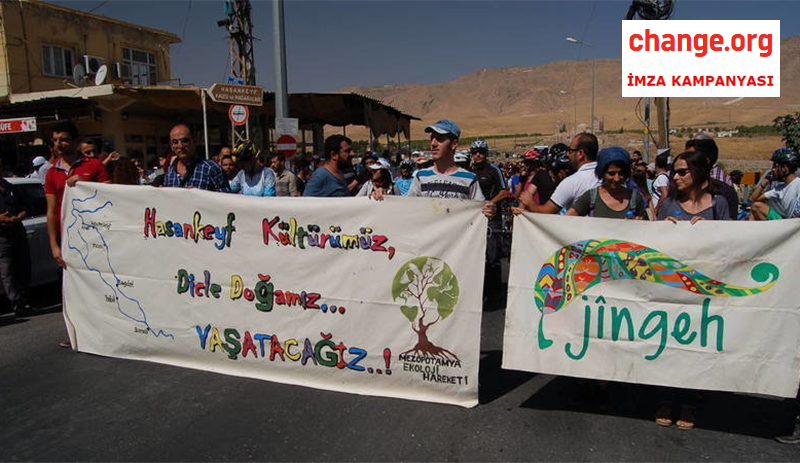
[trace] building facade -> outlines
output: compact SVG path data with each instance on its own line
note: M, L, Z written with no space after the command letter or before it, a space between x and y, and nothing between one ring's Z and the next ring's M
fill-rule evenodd
M26 93L70 88L70 85L93 85L95 74L104 63L109 71L106 80L135 85L154 85L171 82L170 61L170 45L180 42L180 38L171 33L35 0L9 0L0 2L0 97L15 93ZM81 75L72 75L76 65L80 65Z

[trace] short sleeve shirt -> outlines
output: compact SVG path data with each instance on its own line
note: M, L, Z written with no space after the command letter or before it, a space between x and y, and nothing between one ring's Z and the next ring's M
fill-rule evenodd
M627 189L628 205L625 209L618 211L610 208L604 201L598 191L594 207L593 214L591 201L592 191L597 189L593 189L585 192L574 201L572 207L580 216L586 216L590 214L594 217L605 218L626 219L628 211L632 211L636 217L646 218L645 202L640 192L636 190ZM636 203L635 208L631 209L630 205L632 201ZM635 200L631 199L635 196Z
M600 186L601 182L595 175L594 171L596 166L596 162L591 162L585 164L578 169L578 171L568 177L561 182L550 197L551 201L561 208L569 209L575 199L585 192L593 188Z
M319 167L313 173L306 184L304 189L303 196L308 197L350 197L351 195L343 178L339 178L324 167Z
M168 187L194 188L211 191L224 192L230 192L230 188L229 183L220 166L211 160L195 158L195 162L187 167L186 173L182 176L177 172L177 163L170 166L165 174L163 186Z
M61 158L56 159L53 165L47 172L44 184L45 195L51 195L56 197L56 218L59 222L57 229L60 231L61 206L66 185L66 180L75 175L80 176L82 181L108 183L109 177L104 165L97 159L83 157L74 162L68 170L61 166Z
M714 195L713 198L712 206L695 214L692 214L684 210L677 199L668 197L662 199L662 203L658 213L657 220L663 220L671 216L675 217L679 220L690 220L696 216L708 220L729 220L730 216L727 201L722 195Z
M658 204L661 198L662 192L661 194L660 187L669 187L669 176L665 173L660 173L655 179L652 184L652 188L651 189L654 200L654 205Z
M788 184L781 182L776 182L772 190L768 191L764 194L768 201L769 206L785 218L791 218L794 212L798 202L798 197L800 197L800 178L796 178Z
M412 197L424 197L448 199L458 199L479 200L483 201L485 198L480 188L477 177L475 174L459 167L455 172L448 174L441 174L435 171L435 167L418 170L414 175L414 179L410 188L407 196Z
M484 197L490 199L495 197L498 193L506 188L504 179L501 172L498 168L487 162L480 168L473 168L472 172L477 176L479 185Z

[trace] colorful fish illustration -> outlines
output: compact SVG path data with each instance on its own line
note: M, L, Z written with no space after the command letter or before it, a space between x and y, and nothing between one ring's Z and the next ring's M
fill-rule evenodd
M752 295L768 291L779 279L779 269L771 263L760 263L751 270L751 277L764 286L754 288L748 288L732 285L712 279L689 266L657 250L631 242L607 239L592 239L572 243L555 252L542 266L536 279L534 291L536 305L541 314L538 333L539 345L542 349L549 347L553 342L545 338L543 331L543 321L544 315L558 311L593 286L604 282L618 280L638 280L661 284L702 295L724 297L740 297Z

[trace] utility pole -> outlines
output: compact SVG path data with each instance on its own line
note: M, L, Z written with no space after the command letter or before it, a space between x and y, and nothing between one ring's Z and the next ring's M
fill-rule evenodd
M287 80L285 44L284 19L284 4L283 0L273 0L273 33L275 78L276 82L276 118L288 118Z
M253 25L251 19L251 6L249 0L226 0L225 5L225 11L227 18L217 22L218 26L225 27L229 34L229 67L232 76L243 79L245 85L256 85L256 79L253 44Z
M229 34L229 68L231 76L241 80L237 83L247 85L256 85L256 72L254 59L253 36L253 26L251 18L251 5L249 0L227 0L224 4L226 18L217 22L218 27L225 27ZM250 139L249 122L243 126L236 126L231 122L231 148L235 147L239 140ZM257 146L261 146L262 136L261 130L255 130L255 141Z
M596 59L592 59L592 77L591 100L590 120L589 129L589 133L594 133L595 101L595 69ZM579 40L570 36L565 39L568 42L586 46L594 48L594 45L590 43Z

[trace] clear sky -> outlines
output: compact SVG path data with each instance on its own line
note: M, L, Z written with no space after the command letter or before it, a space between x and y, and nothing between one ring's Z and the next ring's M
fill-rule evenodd
M620 24L630 2L615 0L579 1L424 1L420 0L388 1L381 0L327 1L285 0L285 13L289 92L327 92L350 86L375 86L388 84L445 82L479 69L540 65L563 59L616 58L621 57ZM224 18L223 2L214 0L162 1L91 0L87 1L54 1L59 4L173 32L183 38L183 43L172 46L173 77L181 77L183 82L203 85L226 80L228 47L225 30L215 23ZM674 19L790 19L781 23L781 37L800 35L800 1L709 1L677 0ZM253 0L252 5L257 73L257 83L273 91L272 46L272 3L268 0ZM565 36L572 36L597 45L590 49L566 42Z

